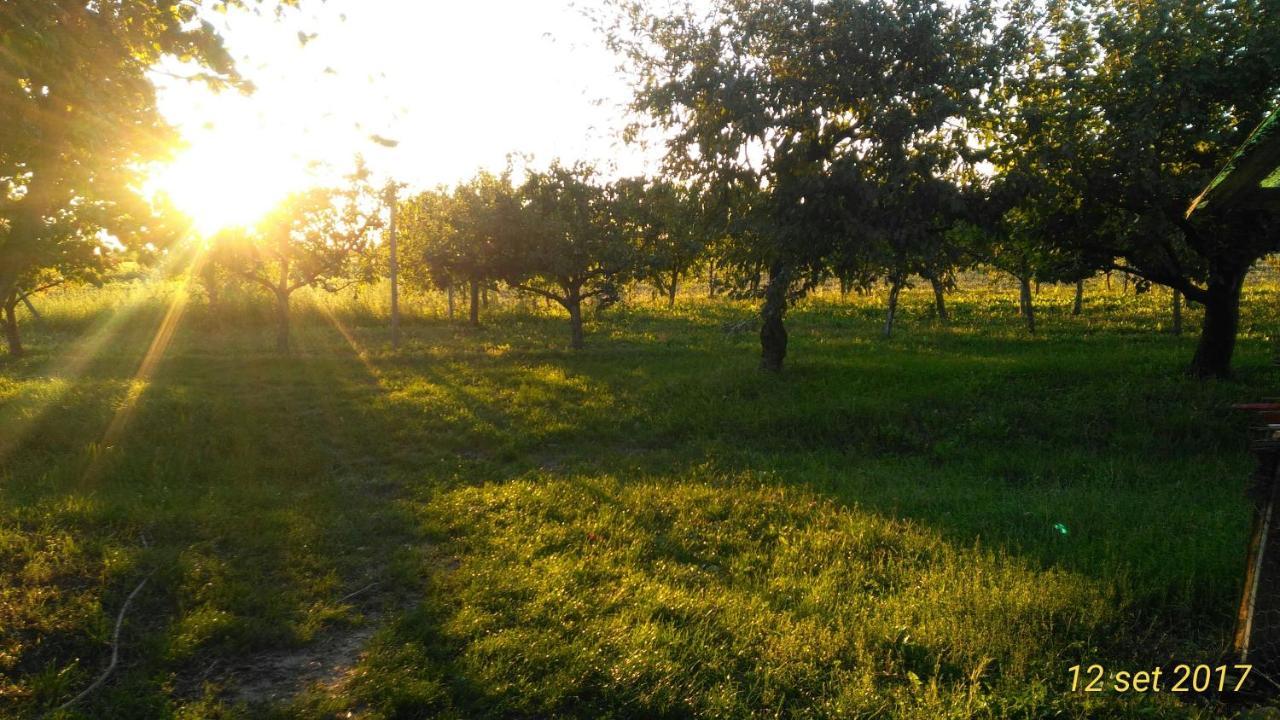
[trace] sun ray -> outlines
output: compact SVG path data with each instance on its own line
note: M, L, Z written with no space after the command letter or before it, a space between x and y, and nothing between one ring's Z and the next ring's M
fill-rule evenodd
M31 434L38 428L43 417L73 388L91 364L100 357L109 342L119 334L148 302L148 298L138 293L132 293L122 306L98 318L87 332L64 352L60 352L60 361L46 372L46 377L60 381L55 390L42 399L41 404L23 417L6 420L6 432L0 436L0 463L4 462L24 444ZM176 254L168 257L155 271L156 276L162 276L179 260Z
M327 305L320 303L318 306L323 316L328 320L344 339L350 347L357 358L364 366L368 372L378 383L382 385L382 375L370 359L367 351L355 338L352 334Z
M208 254L203 245L193 244L195 248L191 253L191 260L181 274L181 282L174 292L164 315L147 350L129 383L127 392L119 404L98 446L106 450L115 447L123 436L136 411L139 401L150 385L151 378L165 356L186 309L190 294L190 284L199 273ZM86 470L84 477L86 481L96 479L102 468L102 455L97 453Z

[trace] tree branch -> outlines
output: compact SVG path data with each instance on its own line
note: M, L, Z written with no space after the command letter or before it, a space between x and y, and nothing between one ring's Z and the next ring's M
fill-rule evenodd
M246 280L256 283L262 286L272 293L276 293L279 289L270 279L266 278L251 270L246 270L236 269L235 272Z
M95 681L75 696L58 707L58 711L65 710L89 695L100 686L115 669L119 660L119 639L124 618L133 600L150 578L150 574L142 579L127 597L121 607L116 620L112 642L112 651L110 663Z
M522 284L512 284L511 286L516 290L530 293L550 299L564 305L568 302L567 298L556 294L546 290Z
M1137 276L1154 283L1166 286L1179 291L1187 298L1197 302L1204 303L1208 294L1206 290L1195 285L1182 276L1169 275L1161 273L1146 271L1132 266L1114 263L1109 263L1100 268L1109 271L1118 271Z

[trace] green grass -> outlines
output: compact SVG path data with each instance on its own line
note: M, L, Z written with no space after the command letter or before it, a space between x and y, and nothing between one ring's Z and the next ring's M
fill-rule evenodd
M292 357L275 356L267 304L233 294L219 314L193 299L153 373L137 374L174 290L168 284L68 292L43 301L44 323L26 323L30 357L0 365L0 717L39 717L87 686L108 662L116 612L140 579L149 578L123 625L121 667L97 693L62 717L574 717L579 718L736 717L1218 717L1219 708L1169 695L1071 694L1068 667L1084 661L1133 670L1176 662L1217 662L1229 638L1249 513L1243 491L1251 465L1231 402L1276 394L1271 340L1278 299L1273 287L1250 288L1234 381L1199 383L1181 376L1195 340L1165 333L1167 294L1125 295L1091 287L1084 317L1069 317L1070 288L1046 288L1039 297L1041 333L1027 337L1017 319L1013 290L972 290L952 296L953 327L933 323L924 291L909 291L896 337L878 338L881 298L814 297L790 313L791 351L781 377L758 372L755 335L723 328L752 314L748 304L687 298L675 309L627 303L590 322L587 350L567 351L567 324L533 302L497 301L480 330L442 320L440 297L410 303L403 349L391 352L377 297L300 298ZM379 630L348 681L263 708L230 703L210 669L372 625Z

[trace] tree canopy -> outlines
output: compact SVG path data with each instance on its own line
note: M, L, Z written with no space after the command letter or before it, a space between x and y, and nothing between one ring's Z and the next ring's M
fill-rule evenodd
M636 94L633 109L668 134L668 166L673 173L720 185L740 185L760 194L752 229L762 244L760 256L770 273L762 311L762 367L779 370L787 348L782 320L787 301L828 275L831 259L840 255L847 264L878 243L891 249L918 237L931 224L911 207L917 192L960 165L978 159L969 149L970 123L991 91L1010 45L991 4L972 2L957 5L934 0L839 2L730 0L701 15L690 7L664 15L652 15L645 3L623 2L609 33L611 44L630 62Z

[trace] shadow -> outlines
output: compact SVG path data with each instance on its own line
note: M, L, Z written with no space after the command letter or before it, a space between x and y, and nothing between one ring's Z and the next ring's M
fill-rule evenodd
M142 574L154 575L131 609L126 636L130 649L129 670L87 702L86 709L101 716L164 717L167 693L153 679L176 672L180 688L210 666L253 651L307 643L330 626L361 622L362 614L382 606L399 608L416 587L411 570L419 561L420 537L402 503L404 480L415 468L387 442L395 436L379 409L383 392L377 381L329 329L300 328L296 355L280 358L254 348L252 339L211 347L200 333L181 327L112 447L98 442L120 403L150 339L143 325L122 334L56 396L42 392L39 368L12 380L33 389L31 402L3 409L19 416L39 411L38 423L5 467L0 493L0 585L20 592L0 613L0 644L9 652L3 674L31 681L1 704L19 715L55 706L105 666L111 650L96 631ZM377 589L348 602L342 598L372 583ZM88 466L94 467L92 483L84 482Z
M756 336L722 330L738 309L695 314L628 309L592 324L584 352L567 351L561 318L512 316L476 331L442 322L406 322L404 350L391 352L379 323L301 314L293 357L270 354L270 326L187 325L178 334L92 490L77 481L144 341L131 340L79 378L72 399L48 410L41 428L62 428L56 440L29 440L0 490L5 531L22 540L0 543L0 584L47 589L60 613L18 607L1 633L18 660L0 670L27 679L69 670L66 681L30 680L20 709L47 707L100 666L108 651L93 633L143 571L158 570L131 626L147 658L94 706L163 717L167 694L154 677L197 674L211 663L254 650L307 642L328 625L360 622L360 606L339 599L372 581L383 585L370 603L418 602L379 638L355 692L390 714L462 708L479 715L617 712L631 717L682 717L691 709L672 694L683 687L642 661L626 683L609 676L616 664L577 665L561 654L579 638L573 622L614 617L591 632L645 627L657 637L697 635L687 642L746 653L716 671L764 677L750 659L769 653L764 640L737 644L750 613L793 620L824 616L824 596L896 597L930 572L961 589L965 567L992 571L975 586L999 599L1002 571L1021 588L1043 582L1051 598L1088 597L1080 612L1114 604L1097 622L1060 607L1039 647L1091 649L1208 647L1229 624L1248 517L1242 491L1250 466L1229 402L1266 395L1274 376L1265 341L1245 338L1237 382L1202 384L1180 377L1188 340L1077 328L1028 337L974 332L972 308L953 302L957 326L946 330L907 322L892 341L874 339L874 313L801 308L789 317L793 341L787 370L777 377L756 371ZM910 693L914 677L960 684L982 661L888 624L849 632L894 668L883 682ZM581 671L547 707L518 700L533 687L501 682L484 657L534 683L555 675L560 661ZM639 574L596 551L616 525L623 556ZM847 588L802 563L818 557L857 582ZM1010 644L997 659L1010 674L1034 667ZM795 586L750 584L785 561ZM647 646L620 641L591 646L620 658ZM809 550L788 556L787 528L799 528ZM36 383L38 374L4 369L11 383ZM604 596L618 588L635 590L634 602ZM821 678L792 681L794 687L820 687ZM671 656L664 667L678 675L682 660ZM574 589L598 593L583 605ZM714 665L713 653L688 661Z

